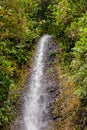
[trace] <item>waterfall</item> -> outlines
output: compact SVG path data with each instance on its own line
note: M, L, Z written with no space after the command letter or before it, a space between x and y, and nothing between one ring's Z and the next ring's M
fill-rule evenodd
M48 95L46 91L45 92L46 83L45 85L44 70L45 64L44 62L46 50L47 44L47 42L50 37L49 35L44 35L39 41L38 43L37 50L34 61L34 64L31 76L29 86L28 84L29 88L29 89L26 94L25 97L23 111L23 122L24 126L22 126L21 130L23 129L24 130L46 130L46 129L48 122L48 121L44 119L46 114L47 114L46 103L47 105L47 97ZM44 114L45 112L45 116Z

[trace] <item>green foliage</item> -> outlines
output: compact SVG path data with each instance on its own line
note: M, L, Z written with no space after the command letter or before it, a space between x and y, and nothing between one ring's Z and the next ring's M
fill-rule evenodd
M0 39L0 93L0 126L2 126L6 123L13 117L12 114L12 106L10 98L11 90L11 89L15 89L15 85L20 75L20 71L22 70L23 66L27 65L28 60L31 56L32 54L31 52L33 48L35 42L42 34L46 33L50 34L55 38L58 43L60 47L60 53L61 57L60 61L62 66L70 73L72 74L73 79L75 82L77 90L76 92L80 97L82 106L83 105L86 109L87 103L87 4L86 0L52 0L54 1L48 0L14 0L1 0L0 3ZM53 53L52 56L56 56L56 53Z
M55 38L58 43L60 47L61 52L60 53L61 56L59 56L61 64L66 71L66 73L70 73L71 74L76 86L76 91L75 93L80 96L81 106L84 107L85 111L84 113L87 113L86 109L87 105L87 1L85 0L78 0L80 1L74 0L58 0L60 1L55 0L53 1L49 1L51 2L45 1L49 4L43 3L46 5L43 14L44 14L43 21L44 21L42 25L43 25L43 32L51 34ZM85 127L81 129L83 129L85 128L86 122L84 119L86 118L84 114L83 119L83 127ZM80 125L82 124L79 124L78 128L80 128ZM82 107L81 109L83 109Z
M1 0L0 3L0 46L0 128L7 123L13 118L14 114L12 102L13 102L10 96L12 95L12 91L15 91L16 88L15 87L18 81L16 81L20 78L20 74L24 66L26 66L28 63L29 65L28 61L30 58L32 54L32 50L35 44L36 39L38 39L40 35L41 31L41 25L37 23L39 23L39 21L37 19L37 15L39 8L38 4L41 2L38 0L39 1L32 0L34 1L28 0L14 0L16 1L10 0Z
M78 81L77 86L78 88L77 93L78 91L81 97L82 100L82 98L86 101L82 102L82 103L87 106L87 101L86 103L87 98L86 100L87 94L87 38L86 33L87 35L87 31L86 18L87 20L86 16L87 14L86 14L84 15L82 16L84 17L79 18L78 27L79 25L79 40L75 43L75 47L73 49L73 53L74 59L72 61L71 66L73 70L71 71L75 72L73 74L76 81Z

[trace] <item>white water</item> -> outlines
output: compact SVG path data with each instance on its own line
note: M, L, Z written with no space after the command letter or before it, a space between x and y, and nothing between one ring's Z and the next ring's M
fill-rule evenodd
M38 46L35 58L34 61L35 59L34 65L31 76L29 87L30 88L28 92L26 94L24 103L23 114L23 120L24 120L23 122L24 126L22 127L25 127L21 129L26 130L46 130L46 129L48 122L43 119L44 117L44 112L46 113L47 109L46 111L46 103L47 93L45 91L45 86L43 82L44 82L44 72L43 74L44 68L44 59L45 51L47 40L48 40L50 36L48 35L46 35L42 37L38 43Z

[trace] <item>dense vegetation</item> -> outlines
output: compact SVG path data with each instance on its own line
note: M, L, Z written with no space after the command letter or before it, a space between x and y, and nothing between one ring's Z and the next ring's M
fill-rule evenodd
M38 9L37 4L34 0L32 4L32 2L28 0L29 1L21 0L1 0L0 3L0 24L1 28L0 33L0 73L0 126L2 126L12 118L13 118L14 115L12 111L14 105L14 101L12 100L16 100L16 96L17 96L14 91L17 87L16 86L22 71L24 69L25 65L28 65L29 60L32 54L32 49L34 45L36 39L38 39L40 30L38 24L38 23L35 18Z
M85 127L87 121L86 117L87 105L87 4L86 0L78 0L80 1L74 0L52 0L54 1L48 0L31 0L17 0L1 0L0 3L0 15L1 19L0 24L1 28L0 33L1 40L0 38L0 126L2 126L6 123L13 118L13 114L12 109L13 109L12 90L15 90L16 85L20 76L21 72L28 63L29 60L32 55L32 50L35 42L38 40L39 36L45 33L51 34L56 40L60 47L59 54L59 61L67 74L70 73L72 78L70 79L74 81L76 89L76 94L80 96L81 105L80 108L81 114L83 110L83 114L81 116L82 120L78 124L80 130L80 126L81 122Z
M79 109L78 107L78 116L80 116L80 118L77 122L77 128L75 129L85 129L85 128L87 121L86 115L87 111L87 35L86 37L87 33L87 4L86 0L78 0L80 1L74 0L70 0L72 1L66 0L58 0L60 1L55 0L51 2L50 2L45 13L44 13L45 15L44 20L45 18L44 29L45 34L46 32L53 35L60 47L59 54L60 52L60 56L57 58L60 58L60 62L65 71L66 74L70 74L71 75L70 80L75 83L75 87L76 89L75 93L80 96L80 98L81 104ZM45 31L46 30L48 31Z

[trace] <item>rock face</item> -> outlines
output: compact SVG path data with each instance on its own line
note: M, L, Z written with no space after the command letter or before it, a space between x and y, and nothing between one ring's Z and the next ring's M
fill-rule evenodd
M55 117L53 113L54 108L55 106L55 102L58 98L59 92L59 87L58 78L58 74L56 72L55 66L56 62L56 58L58 46L54 41L53 38L50 38L48 42L50 43L48 45L50 46L47 46L45 56L45 66L44 73L47 84L47 92L49 93L48 96L49 94L48 101L48 108L50 120L50 122L54 122L52 121L55 120L56 117ZM51 128L52 130L55 129L51 127L54 127L49 123L50 126L48 126L49 130ZM59 117L57 117L57 118L61 118Z

